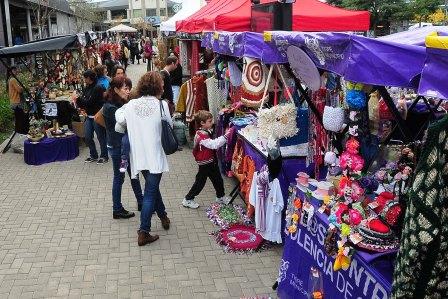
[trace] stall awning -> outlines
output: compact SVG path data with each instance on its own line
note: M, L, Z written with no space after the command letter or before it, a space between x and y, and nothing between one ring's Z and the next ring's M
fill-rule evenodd
M243 33L215 32L207 33L203 39L203 46L211 48L216 52L226 55L238 57L248 56L258 59L268 64L273 63L284 63L288 62L286 52L288 47L292 45L301 47L310 57L318 68L336 73L348 80L374 85L418 88L418 78L424 66L426 55L424 47L407 45L359 36L354 34L321 32L317 33L291 32L274 31L262 34L249 32Z
M0 51L0 58L11 58L25 56L37 53L50 51L54 51L74 48L78 47L79 43L78 36L76 35L68 35L62 36L52 37L35 41L20 45L16 45L11 47L1 48Z
M160 30L163 32L175 32L176 30L176 22L179 21L183 20L189 17L198 11L202 6L202 0L189 0L184 2L183 8L168 20L160 24Z
M127 33L134 33L138 31L138 30L134 28L123 24L119 24L119 25L113 27L107 30L107 32Z
M414 45L425 46L425 40L427 36L431 33L436 32L440 35L448 35L448 26L427 26L416 29L400 32L377 38L380 40L398 42L404 44Z
M297 0L293 5L293 30L300 31L365 31L369 30L370 20L370 13L367 11L352 11L334 7L316 0ZM199 33L205 31L219 30L222 31L250 31L251 8L252 4L252 0L213 0L196 13L184 20L176 23L176 31L191 33ZM267 3L272 2L272 0L267 0L262 3Z
M436 34L432 34L426 38L426 47L427 56L421 76L420 85L418 91L420 95L435 97L443 99L448 99L448 85L446 81L448 70L448 36L439 36Z
M185 20L176 22L176 31L191 33L199 33L205 31L215 30L234 31L250 31L251 0L212 0L205 6Z

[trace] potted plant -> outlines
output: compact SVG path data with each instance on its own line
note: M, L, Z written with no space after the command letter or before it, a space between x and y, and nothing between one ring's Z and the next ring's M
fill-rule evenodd
M29 131L27 136L29 140L33 142L37 142L41 140L44 136L44 128L47 123L47 121L43 119L37 120L37 119L33 117L30 121Z

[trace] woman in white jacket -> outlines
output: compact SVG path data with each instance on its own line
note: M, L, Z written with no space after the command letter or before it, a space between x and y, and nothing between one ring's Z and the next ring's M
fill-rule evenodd
M145 179L145 188L141 214L141 221L140 228L138 232L138 245L142 246L158 240L159 236L149 234L151 226L151 219L154 209L161 221L164 229L169 229L170 221L166 213L159 186L163 173L169 171L168 161L161 144L161 134L162 128L161 126L162 108L169 117L169 110L168 105L165 101L161 101L160 98L163 93L163 81L161 75L157 72L148 72L140 78L137 87L137 92L141 97L128 102L115 112L116 120L119 125L126 126L130 144L130 158L131 174L133 178L141 171ZM171 118L167 118L171 123Z

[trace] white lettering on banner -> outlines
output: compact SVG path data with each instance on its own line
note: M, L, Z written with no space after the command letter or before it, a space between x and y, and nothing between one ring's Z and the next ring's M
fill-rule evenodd
M294 287L297 290L304 295L307 295L307 291L303 289L303 281L301 280L293 274L291 274L292 277L290 281L290 285Z
M353 259L350 265L349 276L351 279L354 275L354 279L357 287L359 287L362 274L364 270L364 267L360 266L359 271L356 271L358 262L357 261L356 259Z
M358 288L362 287L364 298L379 299L387 299L387 293L380 283L368 272L366 268L359 264L356 259L352 259L349 270L345 270L333 271L333 265L334 259L326 254L324 250L319 245L323 246L327 228L322 224L317 222L314 216L308 229L302 226L299 227L296 233L292 233L289 237L294 241L311 256L322 271L336 286L338 290L345 299L353 298L353 288L354 284ZM303 289L303 281L293 274L291 274L290 284L296 289L306 295L306 293ZM333 276L336 273L337 277Z
M344 297L345 299L352 298L352 294L349 292L353 290L353 286L348 282L347 282L344 294Z
M364 286L363 293L366 297L367 296L367 292L369 288L369 285L371 281L374 283L376 283L376 280L369 274L371 273L365 272L367 278Z
M344 293L345 285L345 279L341 272L339 271L338 270L336 286L339 291L339 292Z
M373 294L372 299L386 299L388 298L386 290L378 283L377 282L373 291ZM381 297L379 296L379 292L381 292Z

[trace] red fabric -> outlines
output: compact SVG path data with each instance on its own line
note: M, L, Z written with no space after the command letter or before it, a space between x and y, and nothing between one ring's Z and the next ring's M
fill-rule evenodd
M262 236L255 232L255 227L251 226L246 226L238 224L234 224L228 229L222 230L220 233L222 239L222 243L227 246L233 250L240 251L257 250L262 245L263 241Z
M370 24L370 13L367 11L352 11L339 8L323 3L318 0L297 0L293 5L293 31L365 31L369 30ZM191 33L197 33L216 30L221 31L250 31L251 7L251 0L212 0L197 12L188 18L184 20L176 22L176 31ZM273 0L265 0L261 3L268 3L273 2Z
M195 139L195 143L193 151L193 155L197 163L201 164L202 163L209 161L214 161L215 151L204 146L201 146L200 143L203 140L210 139L210 135L206 132L202 130L198 130L196 133Z

